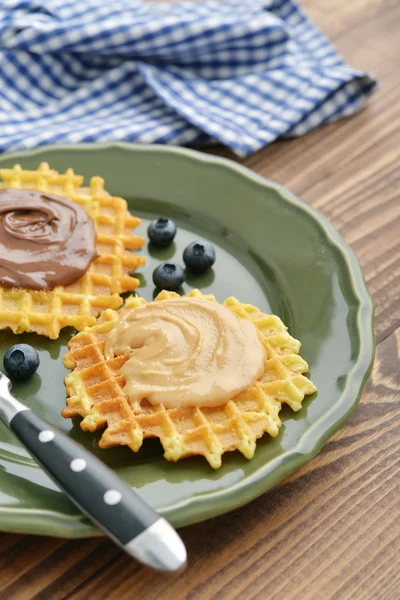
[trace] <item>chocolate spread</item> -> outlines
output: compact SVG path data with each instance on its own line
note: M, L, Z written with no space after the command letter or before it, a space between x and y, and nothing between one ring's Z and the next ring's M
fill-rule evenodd
M35 190L17 189L2 189L0 193L0 285L7 287L25 288L36 290L51 290L58 285L67 285L79 279L87 270L96 255L95 242L96 235L93 222L82 207L63 197Z
M105 353L107 359L123 354L129 354L129 358L120 371L126 381L124 390L136 411L140 410L140 403L144 398L154 405L162 404L170 409L185 406L218 406L226 403L255 382L263 373L266 354L255 325L250 320L240 317L222 305L207 300L191 298L177 298L168 300L151 302L139 308L124 311L106 338Z

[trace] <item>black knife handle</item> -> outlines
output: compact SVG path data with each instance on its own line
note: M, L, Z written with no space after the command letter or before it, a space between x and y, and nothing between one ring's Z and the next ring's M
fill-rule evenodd
M161 518L151 507L110 469L80 445L29 410L22 410L12 418L10 424L11 428L33 456L63 490L67 493L71 500L117 543L123 547Z

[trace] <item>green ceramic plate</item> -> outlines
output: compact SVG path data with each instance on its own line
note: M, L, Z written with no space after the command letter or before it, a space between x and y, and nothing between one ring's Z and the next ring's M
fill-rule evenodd
M220 301L231 295L279 315L288 326L291 334L302 341L302 354L309 364L312 378L318 388L318 394L307 399L302 410L295 414L289 408L282 410L283 424L279 437L274 440L266 435L259 443L254 459L249 462L237 452L225 455L221 469L214 472L202 458L187 459L175 464L164 461L159 440L148 440L137 455L125 448L99 451L97 447L98 436L82 433L78 425L62 419L60 414L65 402L63 379L65 374L61 359L73 330L65 330L58 342L31 334L16 336L9 332L0 332L0 361L6 348L18 341L33 344L40 351L41 367L29 383L13 386L14 394L31 406L33 410L77 439L113 468L177 527L209 518L243 505L272 487L313 457L356 405L373 361L374 347L372 323L373 307L358 263L353 253L325 218L281 187L232 162L192 151L158 146L109 145L105 146L84 145L41 149L0 158L0 168L19 162L24 168L34 169L44 160L60 171L71 166L87 179L96 174L104 176L108 190L127 199L132 212L143 217L142 234L149 219L165 214L176 220L179 230L173 247L157 252L145 248L149 263L142 270L140 291L148 301L153 296L152 270L159 261L173 258L180 263L184 246L198 236L207 237L217 248L217 260L213 271L201 277L191 277L184 288L196 287L215 294ZM0 528L9 531L82 538L100 533L85 519L36 464L7 428L0 426Z

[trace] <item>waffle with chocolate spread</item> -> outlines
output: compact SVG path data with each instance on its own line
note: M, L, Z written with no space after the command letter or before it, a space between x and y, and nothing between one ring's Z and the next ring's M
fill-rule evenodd
M104 180L100 177L93 177L88 188L82 187L83 177L75 174L70 168L63 175L52 169L46 163L42 163L36 171L23 170L18 164L11 169L0 169L1 178L0 189L31 190L38 190L46 194L54 194L69 200L83 208L92 220L95 228L95 246L96 256L82 277L67 285L57 285L51 290L45 290L0 286L0 329L11 328L14 333L33 332L45 335L52 339L58 338L62 328L72 326L79 331L96 323L96 317L105 309L117 309L122 303L121 294L135 289L139 284L138 278L130 276L131 272L145 263L145 258L137 255L132 251L140 249L144 245L145 239L131 233L140 224L140 220L129 213L125 199L110 196L104 189Z

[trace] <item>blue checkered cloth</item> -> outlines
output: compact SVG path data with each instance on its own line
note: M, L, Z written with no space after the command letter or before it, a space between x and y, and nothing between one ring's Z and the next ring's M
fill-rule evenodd
M174 3L150 3L133 0L0 0L0 151L19 150L49 144L120 141L190 145L219 141L241 156L246 156L283 136L299 136L316 127L357 112L377 85L372 76L348 67L329 42L305 15L294 0L241 0Z

